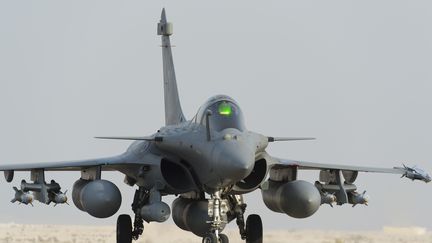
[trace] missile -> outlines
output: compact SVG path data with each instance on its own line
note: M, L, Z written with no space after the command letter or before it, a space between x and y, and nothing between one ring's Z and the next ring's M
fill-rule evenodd
M333 206L333 204L337 202L337 199L335 195L333 194L327 193L329 192L325 192L321 194L321 204L329 204L332 208Z
M366 195L366 191L365 191L361 194L357 192L354 192L350 193L350 200L354 207L358 204L363 204L367 206L368 206L369 199L370 199L369 195Z
M52 192L52 197L51 201L55 203L54 206L54 207L58 204L65 204L69 205L67 201L68 199L67 195L66 197L67 189L64 193L60 191L56 193L54 192Z
M20 191L17 187L13 187L14 191L15 191L15 195L14 197L11 201L12 203L19 202L19 204L24 203L22 204L28 205L29 204L33 206L32 201L33 203L33 195L29 192L25 192L21 190Z
M407 165L403 164L403 168L399 167L395 167L395 168L403 170L404 172L400 178L405 177L414 181L415 180L419 180L423 181L427 183L431 181L432 179L430 175L428 173L421 169L415 166L413 167L405 166Z

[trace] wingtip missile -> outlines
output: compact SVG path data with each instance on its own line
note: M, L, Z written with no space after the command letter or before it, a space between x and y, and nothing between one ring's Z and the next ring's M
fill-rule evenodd
M411 167L404 164L403 165L402 163L403 167L396 167L394 168L402 170L402 174L401 178L405 177L412 180L412 181L416 180L420 180L426 182L424 183L428 183L431 182L432 178L431 177L427 172L416 166Z

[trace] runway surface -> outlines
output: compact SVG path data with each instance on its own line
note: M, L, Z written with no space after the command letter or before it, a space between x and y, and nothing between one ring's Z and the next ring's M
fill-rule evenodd
M423 228L415 227L399 228L385 227L379 231L335 231L313 230L300 230L266 231L264 243L287 243L291 242L302 243L387 243L402 242L419 243L432 242L432 233ZM10 224L0 224L0 243L30 242L33 243L87 243L91 242L100 243L110 243L115 242L115 226L83 226L61 225L32 225ZM187 232L181 230L170 224L147 224L144 235L137 243L189 243L193 242L200 243L201 239ZM232 228L225 232L230 238L230 243L237 243L244 242L239 237L236 229Z

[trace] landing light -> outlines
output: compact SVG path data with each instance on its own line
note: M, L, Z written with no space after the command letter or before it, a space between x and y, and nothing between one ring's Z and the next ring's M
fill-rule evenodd
M232 140L233 138L234 137L230 134L228 133L224 135L223 139L226 140Z

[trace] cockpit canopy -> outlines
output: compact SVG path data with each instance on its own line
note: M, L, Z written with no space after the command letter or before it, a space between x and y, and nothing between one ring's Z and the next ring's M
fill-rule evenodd
M242 112L237 103L230 97L221 95L210 98L199 110L195 118L195 122L200 123L204 126L206 126L206 118L208 113L212 115L208 115L209 119L209 125L212 130L221 131L228 128L234 128L244 132L245 129L244 120Z

